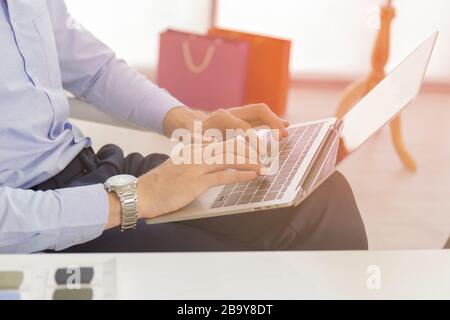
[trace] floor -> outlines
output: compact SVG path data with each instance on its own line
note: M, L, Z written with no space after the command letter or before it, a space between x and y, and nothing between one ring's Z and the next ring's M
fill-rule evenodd
M403 113L403 127L406 144L418 163L419 171L415 174L407 172L402 166L393 149L390 139L389 130L385 129L342 165L341 169L351 184L368 232L370 246L371 250L424 249L442 248L450 233L450 94L436 93L422 93L416 102ZM137 151L145 154L153 152L169 153L170 145L166 139L154 134L113 127L78 120L75 121L85 134L93 137L95 148L107 143L113 142L123 147L127 153ZM337 90L301 89L293 89L290 93L286 118L292 123L332 116L341 92Z

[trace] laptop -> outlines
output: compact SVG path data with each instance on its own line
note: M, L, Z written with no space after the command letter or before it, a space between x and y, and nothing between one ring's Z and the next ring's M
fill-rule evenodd
M438 35L437 30L416 49L382 81L341 119L331 118L295 125L288 128L289 137L280 142L278 152L278 169L275 175L261 176L253 181L212 188L186 207L176 212L159 217L147 220L147 224L154 224L206 218L243 213L247 213L292 206L297 206L338 169L340 164L401 112L405 108L413 102L421 87Z

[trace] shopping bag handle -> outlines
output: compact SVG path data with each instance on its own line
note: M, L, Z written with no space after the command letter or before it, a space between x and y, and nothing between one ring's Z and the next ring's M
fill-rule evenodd
M197 65L193 60L191 52L190 45L188 40L184 40L182 44L182 49L183 53L184 61L187 67L191 72L195 74L199 74L203 72L208 68L211 63L215 53L216 47L216 46L212 44L207 48L205 56L201 63Z

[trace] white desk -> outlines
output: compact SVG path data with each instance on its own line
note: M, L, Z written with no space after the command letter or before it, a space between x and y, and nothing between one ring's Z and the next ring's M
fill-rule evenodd
M21 267L45 265L91 265L115 258L117 271L117 298L122 299L393 299L397 298L408 299L450 299L450 251L436 251L350 252L306 252L284 253L225 253L185 254L59 255L0 255L0 267ZM379 266L381 273L381 290L371 290L367 289L368 268L372 265Z

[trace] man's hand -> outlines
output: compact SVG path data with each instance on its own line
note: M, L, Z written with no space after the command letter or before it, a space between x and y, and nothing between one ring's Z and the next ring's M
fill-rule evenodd
M152 218L176 211L184 207L189 204L206 191L212 187L253 180L257 177L260 170L260 165L242 164L244 165L180 165L174 164L170 159L167 162L143 176L139 179L137 187L138 201L138 211L141 218Z
M268 106L264 104L255 104L246 106L220 110L211 113L195 110L185 107L181 107L175 108L168 112L164 120L164 126L165 134L170 137L174 130L183 128L193 132L195 121L202 121L203 132L209 129L219 129L225 134L225 129L242 129L246 131L251 128L263 126L267 126L272 129L280 129L280 138L284 138L288 136L287 128L290 124L285 120L280 118L270 110Z
M237 161L233 164L214 165L202 164L176 164L170 159L160 166L138 179L137 189L139 218L152 218L176 211L186 206L203 193L212 187L254 180L263 169L260 163L254 164L248 158L251 153L247 151L251 148L259 154L260 150L247 144L245 154L234 154L240 157L245 156L245 161ZM255 104L246 106L220 110L211 113L195 110L185 107L178 107L171 110L164 119L164 126L165 134L170 137L176 129L186 129L194 134L194 125L195 121L201 121L203 132L209 129L219 129L226 136L226 129L241 129L246 132L253 128L265 126L271 129L279 129L279 139L287 137L288 133L286 128L290 125L287 121L280 118L272 112L266 104ZM120 204L115 194L109 194L110 210L110 218L106 229L120 225ZM223 156L227 157L225 147Z
M232 153L226 148L230 141L216 143L214 150L218 152L204 153L204 145L187 145L183 151L190 149L191 158L187 161L194 161L195 155L200 153L203 157L200 164L178 164L171 159L168 160L160 166L149 172L138 179L137 188L138 210L139 218L149 219L179 210L193 201L199 196L212 187L254 180L263 171L264 167L252 158L252 151L256 152L245 140L233 139L234 147ZM121 212L120 201L114 193L109 193L110 210L109 221L106 227L108 229L119 226L121 219ZM228 161L233 158L233 162Z

